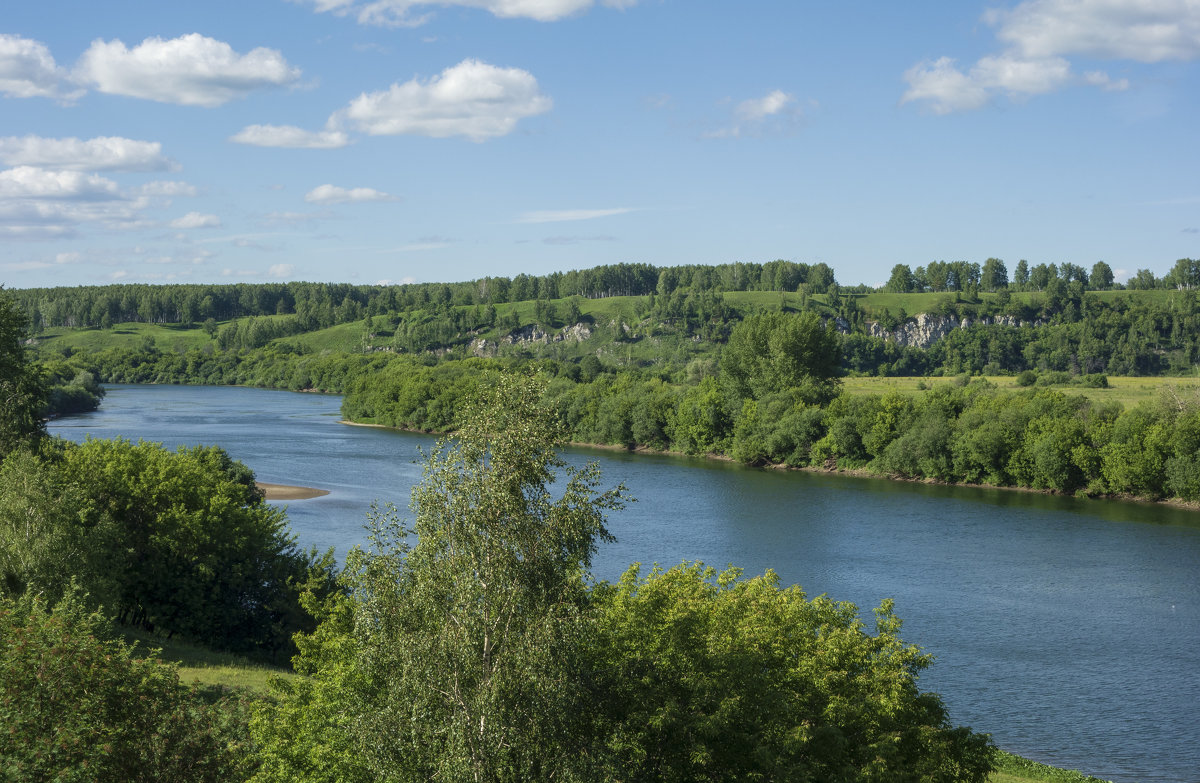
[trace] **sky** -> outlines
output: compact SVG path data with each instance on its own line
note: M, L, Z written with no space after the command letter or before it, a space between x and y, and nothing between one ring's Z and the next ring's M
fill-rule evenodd
M9 288L125 282L442 282L636 262L661 266L785 260L832 265L841 284L882 284L893 265L998 258L1008 263L1109 263L1121 281L1143 267L1164 275L1179 257L1200 258L1200 0L1026 0L1022 2L804 2L800 0L230 0L6 1L0 17L0 283Z

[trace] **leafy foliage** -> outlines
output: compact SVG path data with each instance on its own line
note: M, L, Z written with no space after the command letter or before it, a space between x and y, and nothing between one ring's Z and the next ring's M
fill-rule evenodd
M180 682L174 668L149 658L140 658L123 642L106 640L107 624L102 615L87 612L78 596L72 593L51 608L42 597L30 594L14 599L0 596L0 726L0 779L16 781L90 781L119 783L141 781L220 782L243 779L254 767L252 748L245 741L248 709L237 697L224 697L212 702Z
M988 737L948 725L944 708L937 696L918 692L918 673L930 664L930 657L899 639L900 624L889 600L876 610L875 633L866 632L853 604L834 602L823 596L808 600L799 587L782 588L773 572L747 581L736 568L719 574L698 564L685 564L663 572L657 568L644 578L635 565L614 586L600 585L595 591L599 664L607 694L607 747L612 765L607 779L674 781L983 781L993 765Z
M23 343L27 320L0 285L0 459L20 446L32 446L46 435L42 414L46 393L42 371L31 363Z
M0 467L0 587L12 593L34 591L61 596L70 578L78 579L120 622L200 640L217 648L283 661L291 655L291 634L310 626L297 598L309 581L318 592L332 589L332 555L297 552L281 511L265 503L250 471L217 447L199 447L170 452L158 444L89 440L83 444L60 443L44 457L14 452Z

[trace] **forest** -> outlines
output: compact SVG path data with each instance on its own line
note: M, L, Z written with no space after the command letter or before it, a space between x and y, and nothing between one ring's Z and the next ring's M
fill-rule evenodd
M1132 408L1078 392L1106 389L1110 376L1192 375L1200 358L1200 263L1183 259L1162 279L1144 270L1120 287L1105 266L1005 265L990 259L895 268L882 288L839 286L830 267L786 262L660 268L632 263L551 275L403 286L319 284L116 286L0 291L0 610L0 702L12 730L0 740L5 775L14 779L335 781L354 780L985 780L1002 758L985 736L951 724L939 698L916 687L931 659L899 637L900 622L885 601L869 628L853 607L760 577L688 564L596 584L587 579L591 556L608 535L604 519L630 499L621 485L605 490L595 469L567 470L555 450L568 441L726 457L751 465L859 471L899 478L1189 502L1200 500L1200 392L1181 385ZM251 472L215 446L170 452L152 444L92 440L75 446L45 436L45 418L102 405L103 383L233 384L341 393L345 419L448 435L428 457L410 529L391 508L370 514L371 541L338 567L329 553L299 551L280 511L265 503ZM296 675L273 679L269 698L181 684L174 670L126 643L131 628L291 667ZM848 379L919 376L918 392L849 393ZM906 341L899 336L933 324L937 338Z

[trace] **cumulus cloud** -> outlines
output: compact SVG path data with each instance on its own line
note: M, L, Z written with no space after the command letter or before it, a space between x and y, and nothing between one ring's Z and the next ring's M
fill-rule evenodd
M116 183L99 175L73 171L54 171L31 166L21 166L0 172L0 199L8 200L21 199L66 199L70 200L93 199L115 199L121 197Z
M263 125L250 125L231 137L230 141L242 144L265 147L321 149L332 149L346 146L351 142L344 131L330 130L313 132L293 126Z
M113 229L126 229L148 224L141 214L148 204L148 199L138 194L123 194L114 181L93 173L48 170L29 166L20 166L0 172L0 236L22 239L37 239L73 235L81 224L90 223Z
M330 119L330 129L337 129L345 122L370 135L410 134L437 137L463 136L477 142L510 133L520 119L550 111L552 100L541 93L534 75L517 68L501 68L469 58L425 82L415 79L379 92L362 94Z
M1192 0L1029 0L1010 10L997 9L987 12L984 20L998 28L997 37L1029 58L1046 58L1067 55L1076 55L1105 60L1131 60L1148 63L1171 60L1182 61L1200 58L1200 4Z
M177 168L175 163L162 155L162 143L136 140L119 137L101 137L85 140L74 138L50 138L29 135L22 137L0 137L0 162L9 165L19 166L23 165L75 171L162 171Z
M17 98L44 97L67 101L80 97L82 91L63 89L66 72L58 66L46 45L38 41L9 34L0 34L0 95Z
M319 204L395 201L396 197L374 189L363 187L346 189L329 184L323 184L310 191L305 197L305 202Z
M282 263L270 266L268 270L268 275L277 278L281 278L291 276L294 272L294 267L292 264Z
M214 107L247 95L254 90L291 84L300 78L300 70L288 64L280 51L259 47L243 55L235 52L229 44L195 33L168 40L152 36L130 50L122 41L94 41L76 64L74 76L80 83L95 87L102 92L175 104Z
M339 16L353 16L360 24L395 27L400 26L412 27L424 24L432 16L426 9L432 7L464 7L481 9L501 18L526 18L544 22L555 21L584 12L595 5L595 0L292 0L312 6L316 12L332 12ZM601 5L612 8L623 9L635 6L638 0L601 0Z
M1003 55L982 58L966 73L959 70L951 58L944 57L932 62L921 63L906 71L905 78L910 85L901 102L927 101L934 113L942 114L979 108L985 105L999 92L1015 100L1060 89L1074 80L1068 62L1061 58L1032 61Z
M526 212L519 217L516 222L521 223L544 223L589 220L633 212L632 208L610 208L608 209L590 209L556 210Z
M1013 8L987 11L983 19L996 29L996 38L1008 46L1001 54L985 56L967 71L959 70L952 59L944 57L912 66L903 76L910 86L900 102L925 102L937 114L981 108L1001 93L1016 100L1080 84L1122 91L1130 86L1127 79L1115 79L1098 69L1076 76L1067 57L1080 56L1093 59L1149 63L1200 59L1200 3L1195 0L1026 0Z
M205 214L193 211L170 222L170 227L180 229L213 228L221 226L221 222L218 216L210 214Z

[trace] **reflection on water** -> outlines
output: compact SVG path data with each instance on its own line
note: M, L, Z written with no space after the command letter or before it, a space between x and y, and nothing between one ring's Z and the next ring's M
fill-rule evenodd
M1200 700L1200 523L1200 514L1147 504L1092 501L1027 493L749 469L723 462L575 448L566 455L569 462L599 461L608 483L624 482L637 501L608 521L619 542L602 548L593 564L597 578L614 579L632 562L674 564L687 558L720 567L733 563L754 574L771 567L784 581L868 608L891 596L905 622L904 636L935 654L937 662L922 678L923 687L943 694L955 722L993 733L998 745L1040 760L1119 781L1200 781L1200 733L1194 717ZM78 441L87 435L151 439L173 446L217 443L254 469L260 481L327 488L329 496L289 504L289 516L300 544L344 551L363 540L364 513L375 499L406 509L411 486L420 479L420 449L432 446L431 437L339 424L338 397L236 388L112 386L100 412L53 422L52 432Z

